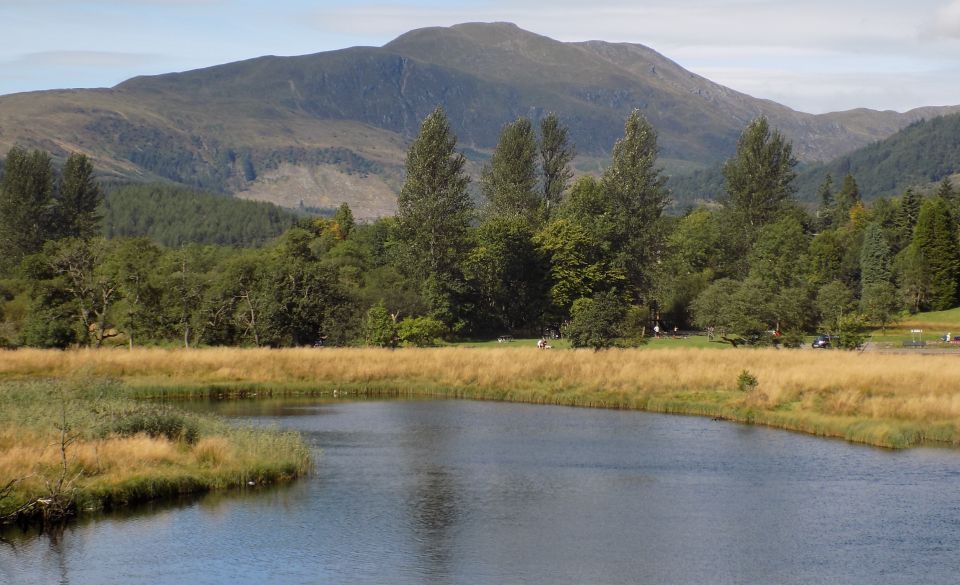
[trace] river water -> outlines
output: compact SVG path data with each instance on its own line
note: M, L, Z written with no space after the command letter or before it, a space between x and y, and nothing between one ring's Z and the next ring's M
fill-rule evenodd
M354 402L236 401L202 406L245 422L300 430L318 451L316 473L287 487L212 496L81 521L54 535L28 535L7 531L0 543L0 583L21 584L433 584L905 584L960 582L960 451L928 448L897 452L707 419L642 413L465 401L368 401Z

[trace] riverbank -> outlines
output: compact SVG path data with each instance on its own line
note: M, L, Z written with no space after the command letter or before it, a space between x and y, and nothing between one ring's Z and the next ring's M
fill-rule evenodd
M84 511L111 509L148 500L228 488L246 488L289 480L308 471L309 451L297 434L232 427L213 417L188 414L170 406L131 400L122 384L93 380L70 374L55 380L24 380L0 382L0 523L58 521Z
M889 448L903 448L923 444L960 445L960 361L954 356L901 356L832 351L670 349L653 352L640 350L565 351L510 347L480 351L463 348L411 349L229 349L171 350L152 349L66 352L27 350L6 353L0 365L0 380L27 380L43 376L111 378L121 382L115 392L127 398L147 398L236 395L356 394L398 396L434 396L642 410L707 416L786 429ZM738 383L744 370L756 379L756 384Z

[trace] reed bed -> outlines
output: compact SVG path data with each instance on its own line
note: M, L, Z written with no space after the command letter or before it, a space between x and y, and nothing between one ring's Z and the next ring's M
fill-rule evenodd
M304 473L309 465L309 451L297 434L232 427L216 418L187 414L171 406L143 403L116 397L124 392L115 384L79 379L64 381L0 382L0 521L56 521L81 511L107 509L146 500L231 487L247 487L287 480Z
M960 436L960 361L954 356L909 356L831 351L672 349L663 350L545 351L529 348L474 350L467 348L408 349L251 349L217 348L197 350L154 349L62 352L23 350L0 355L0 379L28 379L40 376L69 377L78 375L115 378L125 382L125 392L143 396L207 394L241 391L277 394L341 392L400 395L429 395L658 411L713 416L897 448L928 442L958 445ZM759 382L747 392L737 389L737 377L746 369Z

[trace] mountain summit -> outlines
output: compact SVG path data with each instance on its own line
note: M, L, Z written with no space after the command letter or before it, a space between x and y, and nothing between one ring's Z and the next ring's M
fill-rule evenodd
M658 130L664 159L674 165L703 166L728 158L743 127L753 118L764 114L794 142L796 155L805 160L828 160L890 135L913 121L960 108L927 108L904 113L861 110L813 116L740 93L693 74L645 45L596 41L566 43L533 33L508 23L469 23L410 31L382 47L357 47L296 57L264 57L186 72L133 78L111 89L36 92L0 97L0 150L16 144L47 149L61 156L77 150L93 157L101 168L126 177L169 180L292 206L332 207L345 200L364 218L393 211L406 142L417 132L420 120L438 104L445 108L467 156L479 162L495 144L502 125L523 115L536 119L553 110L567 125L581 155L603 159L621 133L626 114L638 107Z

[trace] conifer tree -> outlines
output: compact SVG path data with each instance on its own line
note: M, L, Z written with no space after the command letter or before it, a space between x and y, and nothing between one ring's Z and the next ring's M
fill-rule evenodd
M573 174L569 166L575 155L575 150L568 137L568 129L560 123L559 119L554 113L550 113L540 121L540 156L542 176L543 197L548 214L559 204Z
M523 217L532 224L538 223L542 202L537 193L537 172L536 167L537 147L532 124L528 118L521 118L505 126L488 165L484 167L481 179L481 189L487 201L487 215L495 217Z
M911 189L907 189L900 199L895 218L897 241L897 249L902 250L908 246L913 236L913 232L918 220L920 209L922 202L922 197Z
M832 189L832 175L828 173L821 184L818 189L818 194L819 206L817 212L818 223L821 230L829 229L833 227L834 203L835 205Z
M52 210L54 185L52 164L48 154L37 150L30 152L15 146L9 152L5 162L3 179L0 183L0 247L3 251L0 267L9 269L17 265L24 256L38 252L49 237L52 226Z
M861 283L863 287L885 283L889 283L891 279L891 266L890 249L883 234L881 226L875 223L871 223L865 228L860 260Z
M834 226L838 227L847 223L850 219L850 212L862 201L858 185L854 177L850 173L844 177L841 189L836 197L833 212L833 217L832 221Z
M946 202L941 197L934 197L925 202L921 208L911 245L914 255L920 258L929 277L930 287L928 299L931 310L945 310L953 307L956 303L960 273L960 255L957 248L956 226L953 221Z
M103 195L93 176L93 166L84 154L72 154L64 165L59 186L57 219L59 224L57 237L76 237L86 239L93 237L99 230L100 217L98 211Z

